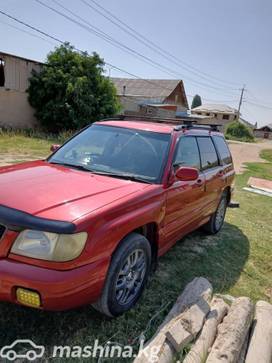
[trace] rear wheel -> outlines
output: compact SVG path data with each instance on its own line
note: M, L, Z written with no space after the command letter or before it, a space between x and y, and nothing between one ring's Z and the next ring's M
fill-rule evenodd
M205 225L204 226L205 231L211 234L215 234L219 232L221 229L224 223L225 216L228 203L227 197L227 193L224 192L221 198L218 206L216 211L215 212L210 218L209 222Z
M113 256L101 297L97 303L93 304L94 308L106 315L110 317L118 316L128 310L137 302L141 295L149 275L151 267L151 249L150 244L144 236L136 233L132 233L123 240Z

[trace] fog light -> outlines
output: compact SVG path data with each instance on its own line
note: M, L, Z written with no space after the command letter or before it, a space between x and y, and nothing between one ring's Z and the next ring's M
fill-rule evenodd
M38 308L41 306L40 297L38 293L33 291L22 288L17 288L16 293L17 301L21 303L22 304L32 307Z

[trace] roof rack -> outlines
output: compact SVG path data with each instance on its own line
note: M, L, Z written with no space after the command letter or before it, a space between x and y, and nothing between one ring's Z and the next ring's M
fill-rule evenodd
M198 124L188 123L186 124L181 124L174 127L174 130L177 131L188 129L194 129L192 128L199 129L214 131L219 131L219 127L223 125L217 124Z
M168 123L175 125L174 130L177 131L189 129L200 129L214 131L219 131L218 127L223 126L219 124L200 124L193 120L189 120L189 119L185 117L183 118L164 118L151 116L131 115L127 115L121 114L113 117L107 118L106 118L99 121L106 121L129 120L151 121L155 122L160 123ZM180 121L184 122L181 125Z
M105 121L124 120L134 120L147 121L151 121L151 120L158 123L170 123L178 125L180 121L178 120L180 119L173 118L169 118L165 117L163 118L154 116L136 115L125 115L121 114L108 118L103 119L100 121Z

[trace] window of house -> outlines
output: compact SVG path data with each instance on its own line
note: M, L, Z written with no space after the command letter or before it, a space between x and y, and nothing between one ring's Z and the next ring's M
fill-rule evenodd
M219 164L217 153L214 145L210 137L198 137L197 140L199 148L201 161L201 166L203 170L204 170L218 166Z
M232 158L227 144L223 137L218 136L214 136L213 139L220 156L220 158L224 164L231 164L232 162Z
M5 75L4 68L5 64L4 60L0 58L0 87L4 87L5 85Z
M217 118L217 113L216 114L215 112L214 117Z
M189 137L181 137L181 138L177 147L176 152L174 159L174 165L196 167L194 168L200 169L200 159L198 146L195 137L187 136Z
M206 116L210 116L210 113L206 113Z
M229 115L225 114L223 116L224 121L225 120L229 120Z

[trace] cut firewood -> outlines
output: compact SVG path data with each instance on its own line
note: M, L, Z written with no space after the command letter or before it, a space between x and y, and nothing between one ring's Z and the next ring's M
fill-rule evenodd
M220 324L227 313L230 307L225 303L223 299L217 298L213 298L211 305L210 311L208 315L205 323L200 335L195 343L192 347L182 363L201 363L205 361L211 347L216 337L218 324Z
M174 348L176 352L180 352L187 344L194 340L197 334L199 333L203 326L205 318L208 313L210 309L209 303L202 298L193 305L187 310L175 318L175 322L165 334L167 339L171 344Z
M201 308L208 312L207 306L211 299L212 295L212 287L207 279L200 277L201 278L196 278L186 286L182 294L180 295L175 304L163 322L158 329L155 335L139 353L133 363L171 363L176 352L174 347L166 336L166 332L171 332L171 328L179 321L180 327L183 327L180 322L182 318L187 329L190 323L196 328L197 324L196 322L188 322L192 316L192 311L201 310ZM187 330L191 340L195 336ZM184 337L187 345L189 337ZM190 310L193 305L199 305L191 310ZM180 315L186 311L187 315L182 316ZM199 317L200 315L203 323L203 319L201 314L199 311ZM179 339L179 345L182 346L180 342L180 337ZM200 328L201 329L202 324L199 324Z
M259 301L256 305L255 317L253 325L252 333L247 354L245 363L254 363L258 362L265 363L272 363L272 305L264 301Z
M218 332L217 337L213 345L210 353L206 362L209 363L237 363L243 345L246 338L253 319L254 310L254 306L250 299L246 297L242 297L236 299L233 303L228 314L223 321L218 327Z

